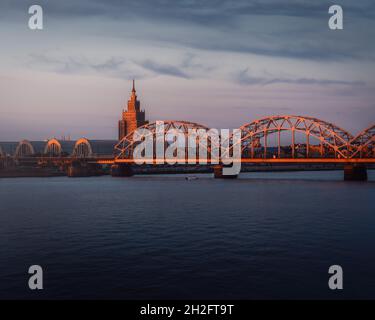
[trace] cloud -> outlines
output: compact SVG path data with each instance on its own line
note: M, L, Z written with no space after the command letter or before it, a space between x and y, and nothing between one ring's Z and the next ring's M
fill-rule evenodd
M110 57L112 58L110 58L102 63L94 64L89 65L94 69L98 71L116 71L120 69L121 67L125 62L126 61L122 58Z
M253 76L249 74L249 68L241 71L237 74L236 78L236 82L243 85L259 85L263 86L275 84L284 84L307 85L315 85L326 86L333 85L356 86L364 86L366 82L360 81L354 81L336 80L326 79L304 78L298 78L292 79L294 78L280 77L261 77Z
M127 79L143 79L148 77L151 75L147 75L147 71L151 71L152 74L165 75L187 79L192 77L182 70L185 69L193 69L204 66L193 63L193 56L188 56L181 62L181 67L169 64L162 64L149 59L140 62L132 61L128 61L120 57L110 57L101 61L93 62L84 56L76 57L71 56L65 57L55 57L50 55L35 53L29 55L29 60L26 64L32 68L41 67L53 72L65 74L81 74L96 73L113 77ZM136 70L137 67L141 67L145 72L141 72Z
M352 0L337 0L336 3L344 7L344 31L339 33L328 30L328 8L331 2L304 0L177 0L172 1L158 0L108 0L104 2L97 0L76 0L51 1L41 0L40 4L45 8L46 23L51 23L57 19L64 20L67 24L73 21L78 24L92 23L92 30L99 30L108 23L117 23L116 28L110 29L112 36L125 37L124 30L131 30L133 37L147 42L156 41L206 50L248 53L263 56L327 61L363 58L374 60L375 45L368 41L373 38L375 26L375 2L371 0L363 0L356 2ZM20 1L3 0L2 13L6 14L7 10L25 13L25 4ZM96 23L100 18L100 24Z
M97 62L93 62L83 56L79 57L55 57L43 54L34 54L29 55L29 60L26 64L32 68L43 68L53 72L65 74L78 74L97 73L103 75L129 80L134 78L141 79L149 78L153 75L165 75L184 79L201 78L205 78L207 73L212 72L219 67L212 65L208 66L202 63L195 61L196 55L187 53L181 62L174 65L160 63L154 60L148 59L141 61L129 61L120 57L110 57ZM236 73L234 77L234 81L242 85L259 85L264 86L276 84L318 85L323 86L328 85L364 87L367 84L363 81L353 81L343 80L301 77L296 78L286 77L276 77L266 72L267 76L260 76L252 75L248 67ZM143 70L136 70L140 68Z
M209 65L201 63L196 61L197 56L196 55L188 52L182 60L181 64L181 68L188 69L194 71L205 72L203 73L211 72L217 68L213 64Z
M182 78L187 79L191 78L182 70L182 69L176 66L171 65L167 64L160 64L156 62L149 59L144 61L137 63L145 69L153 72L157 74L166 75Z
M310 17L320 15L322 12L327 13L330 2L322 1L298 0L183 0L176 0L172 1L158 0L108 0L104 2L100 0L82 0L78 2L74 0L56 1L52 2L48 0L40 0L39 3L49 9L51 14L69 18L78 16L85 17L90 17L99 15L117 18L135 16L139 16L156 19L182 20L205 24L223 24L223 18L228 18L233 22L238 15L261 16L279 16ZM343 6L350 16L359 17L373 18L375 14L375 3L371 0L362 0L358 3L351 0L337 0L335 3ZM15 2L12 0L3 0L5 8L23 7L26 5L21 1Z
M70 73L70 72L74 73L76 71L84 69L91 69L101 71L112 71L117 70L125 63L124 59L116 57L111 57L106 60L102 62L97 63L93 63L83 56L79 57L74 57L70 56L66 57L54 57L50 55L35 53L31 53L29 56L30 59L29 64L37 64L50 67L57 71Z
M40 68L57 73L66 74L96 74L105 75L111 77L129 80L134 78L141 79L145 78L145 74L135 69L132 63L121 57L111 57L103 59L95 59L95 62L83 56L77 57L76 56L58 57L51 55L33 53L29 55L29 59L26 64L29 68Z

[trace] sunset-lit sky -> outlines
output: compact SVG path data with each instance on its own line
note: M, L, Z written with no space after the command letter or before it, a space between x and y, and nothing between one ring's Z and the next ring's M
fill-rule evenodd
M69 135L73 138L112 139L117 137L117 122L129 96L131 88L131 79L136 78L138 95L149 120L171 119L192 121L216 128L234 128L260 117L279 114L310 115L332 122L350 131L354 134L375 122L375 2L371 0L306 1L302 0L148 0L106 0L22 1L0 0L0 140L44 139ZM44 31L33 31L28 28L28 7L33 4L41 4L44 10ZM328 9L331 4L343 5L344 12L344 30L333 31L328 28Z

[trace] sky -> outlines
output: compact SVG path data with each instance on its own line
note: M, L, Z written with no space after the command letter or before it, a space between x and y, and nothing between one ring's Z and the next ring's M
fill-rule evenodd
M1 0L0 5L0 141L39 140L69 136L73 139L84 137L91 139L113 139L117 137L117 123L130 95L131 80L135 78L138 96L149 120L183 120L195 122L214 128L237 128L256 119L268 116L289 114L312 116L335 124L355 134L373 124L375 119L375 2L371 0L314 0L107 0L43 0L35 1ZM44 15L44 29L35 31L28 28L28 9L33 4L42 5ZM341 5L344 11L344 30L330 30L328 8L333 4Z

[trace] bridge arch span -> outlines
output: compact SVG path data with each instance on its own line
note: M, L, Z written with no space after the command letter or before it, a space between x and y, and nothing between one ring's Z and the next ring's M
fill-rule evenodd
M363 157L374 158L375 156L375 124L364 130L351 140L351 144L353 149L353 152L351 156L353 158L358 157L362 158Z
M79 158L88 158L93 156L92 146L91 145L89 141L85 138L80 138L82 139L77 140L74 147L73 152L73 156Z
M32 156L36 153L35 152L33 145L27 140L21 140L17 146L15 153L15 158L20 158L25 157Z
M57 139L53 138L54 139L50 139L47 143L44 150L44 154L51 156L60 156L62 153L62 148L61 144Z
M240 127L242 133L241 140L241 150L243 154L252 158L256 157L256 151L257 145L263 141L262 152L261 157L266 158L269 156L267 152L268 144L268 137L273 134L277 134L277 156L275 153L273 157L281 157L282 146L281 137L281 132L289 132L291 135L291 141L290 150L292 159L296 156L296 151L297 143L295 139L296 133L301 133L306 137L305 150L305 157L309 157L311 147L310 138L315 138L320 144L319 150L320 156L324 156L328 148L332 156L339 158L344 157L349 157L350 153L350 141L354 138L349 132L331 123L315 118L306 116L286 115L278 115L259 119L246 124Z
M150 135L152 135L154 143L156 138L157 132L157 124L160 122L164 122L164 143L166 143L168 139L167 134L169 130L178 130L183 133L186 140L188 137L189 130L197 130L202 129L206 132L210 130L209 128L203 125L197 123L185 121L166 120L166 121L158 121L147 124L138 128L134 131L130 133L121 140L115 147L115 156L116 160L123 159L129 159L133 158L133 152L135 148L141 141L134 141L134 135L136 131L141 132L144 130L149 132L142 137L146 138ZM154 159L156 156L154 153ZM196 142L199 144L199 141ZM155 153L155 147L154 150Z

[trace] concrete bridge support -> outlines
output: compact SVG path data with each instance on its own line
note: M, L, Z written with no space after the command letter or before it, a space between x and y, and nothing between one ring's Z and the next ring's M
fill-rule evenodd
M130 164L113 164L111 168L111 173L112 177L130 177L134 175L134 172Z
M223 174L223 170L224 166L222 165L217 165L213 167L214 171L214 178L217 179L235 179L239 176L237 174L233 175L225 175Z
M365 165L359 164L349 164L344 166L344 180L347 181L367 181L367 169Z
M73 162L67 169L67 173L68 177L82 177L99 176L103 174L103 171L101 166L97 164L91 163L90 163Z

